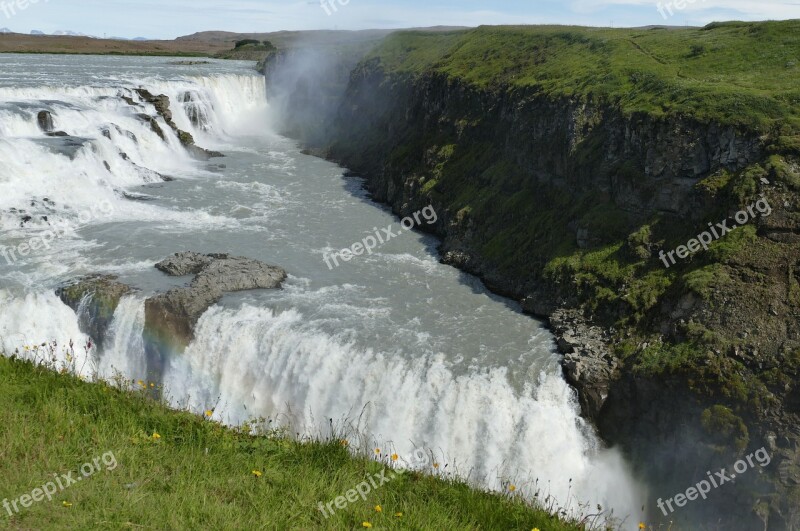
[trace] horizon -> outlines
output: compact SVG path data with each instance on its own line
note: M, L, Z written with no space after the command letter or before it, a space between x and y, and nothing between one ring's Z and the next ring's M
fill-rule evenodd
M238 0L222 10L207 0L176 0L166 7L151 0L135 3L128 0L89 0L78 7L68 0L1 0L0 5L0 27L23 35L37 30L49 36L59 31L70 31L98 38L169 40L196 33L212 31L239 33L267 33L280 31L361 30L385 30L441 26L520 25L568 25L592 27L701 26L717 21L746 21L786 20L800 18L800 4L788 1L769 1L761 3L750 0L678 0L660 1L638 0L575 0L562 4L556 0L541 0L534 5L518 0L501 1L487 9L479 1L463 0L457 4L444 0L395 0L385 5L372 0L330 0L298 2L286 5L270 1ZM150 18L154 23L138 24L130 22Z

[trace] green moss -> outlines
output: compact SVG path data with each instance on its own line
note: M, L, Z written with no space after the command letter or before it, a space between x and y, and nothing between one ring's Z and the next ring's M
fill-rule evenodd
M743 171L736 175L731 181L731 188L733 195L738 199L740 206L753 201L758 189L757 182L768 175L765 169L760 164L756 164Z
M771 178L779 182L785 183L792 189L796 191L800 191L800 165L796 164L790 164L785 157L778 155L773 155L769 157L766 168Z
M714 173L697 183L696 187L705 192L712 197L716 197L719 193L727 187L731 179L732 174L726 170L722 169Z
M627 246L633 257L635 259L645 260L651 256L650 248L652 244L652 229L650 225L644 225L636 231L628 236L627 241Z
M438 179L431 179L424 184L421 190L423 194L427 194L434 190L438 183Z
M719 264L714 264L693 270L683 276L683 284L690 290L702 298L706 300L710 299L714 290L718 289L723 285L731 280L725 267Z
M753 249L753 244L757 239L757 227L751 224L738 227L732 232L713 242L709 248L708 257L712 260L718 262L726 262L736 255Z
M649 345L639 353L634 365L634 372L649 376L657 376L665 373L678 372L688 367L694 367L705 357L703 347L694 344L684 343L675 345L667 343L656 342Z
M664 269L655 269L640 277L636 278L631 282L631 286L625 296L626 301L635 312L631 317L634 322L638 322L644 318L646 313L657 305L659 301L672 284L673 281L670 274Z
M734 414L732 410L727 407L720 405L716 405L703 411L701 419L702 425L706 432L710 436L726 449L732 447L737 453L741 453L746 449L749 442L749 435L748 430L744 422L741 418Z

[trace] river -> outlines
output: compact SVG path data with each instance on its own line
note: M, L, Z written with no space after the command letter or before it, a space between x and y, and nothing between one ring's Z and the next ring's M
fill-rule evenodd
M172 406L200 413L213 408L213 419L233 425L261 416L300 434L331 437L331 426L362 449L377 447L403 455L424 447L440 465L432 473L458 474L485 488L499 489L513 483L523 495L550 494L573 511L593 512L597 503L628 519L624 528L634 528L647 495L617 451L605 449L579 415L574 393L563 380L552 336L542 324L522 314L517 304L489 293L476 279L438 262L435 238L401 228L392 214L367 198L358 179L345 177L342 167L302 153L296 142L272 132L269 100L264 79L249 62L208 60L205 64L186 64L174 58L0 55L0 312L0 341L6 353L41 343L57 341L56 357L66 357L62 345L88 343L74 312L55 297L54 288L87 273L111 273L139 290L119 304L105 349L81 352L75 367L85 378L123 377L164 383ZM144 298L186 280L167 278L152 266L172 253L185 250L230 253L279 265L290 273L283 290L231 293L201 317L194 341L185 353L168 361L161 375L146 374L143 342ZM138 87L169 96L175 123L205 148L221 151L226 157L201 162L190 157L166 123L159 119L166 141L136 114L156 115L153 105L131 106ZM330 268L324 257L391 225L400 234L367 253ZM46 136L36 121L42 110L50 111L54 129L68 136ZM32 250L25 247L56 227L71 227Z

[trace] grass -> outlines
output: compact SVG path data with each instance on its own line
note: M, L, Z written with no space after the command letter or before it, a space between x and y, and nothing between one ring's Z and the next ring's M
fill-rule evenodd
M627 113L644 113L654 116L691 116L702 121L747 126L767 132L785 120L790 124L784 142L797 143L796 133L800 128L800 65L797 50L800 45L800 21L712 24L703 28L661 29L619 29L564 26L490 27L440 33L402 32L391 34L370 56L378 58L388 72L414 75L426 72L441 72L482 87L510 87L530 89L554 97L564 97L617 105Z
M275 432L251 437L249 429L230 429L196 415L172 410L150 397L148 391L128 391L103 383L87 383L69 374L61 374L31 363L0 356L0 401L4 405L0 418L5 435L0 439L0 499L14 500L53 479L55 473L66 474L102 456L98 472L12 516L0 508L0 529L362 529L366 521L375 529L509 529L572 530L581 528L530 505L517 492L505 495L479 491L432 470L433 474L407 472L325 519L317 508L319 501L329 502L386 468L392 458L382 455L375 458L353 455L341 441L295 441Z

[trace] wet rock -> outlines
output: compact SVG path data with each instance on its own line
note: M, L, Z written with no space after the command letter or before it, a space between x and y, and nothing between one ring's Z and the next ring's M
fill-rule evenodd
M162 116L170 127L176 128L170 108L170 101L168 96L162 94L162 95L155 96L144 88L135 89L135 91L142 100L153 105L158 113Z
M166 141L166 137L164 132L158 123L157 119L151 116L144 113L140 113L135 116L141 120L149 124L152 131L164 141Z
M105 346L107 335L113 320L114 314L122 297L134 291L131 287L119 282L115 276L105 275L83 277L72 283L58 288L55 293L66 305L73 309L78 316L81 331L91 337L101 349Z
M37 123L40 129L44 132L52 132L54 129L54 125L52 116L49 111L40 111L37 116Z
M617 376L619 364L609 350L607 333L599 327L591 326L579 311L560 309L553 312L550 318L550 325L555 335L559 351L563 354L562 367L566 379L577 391L583 415L593 422L597 420L608 396L612 383Z
M173 255L155 265L157 269L171 276L176 276L195 275L199 273L215 259L215 257L225 258L228 255L209 255L192 252L181 252Z
M116 131L119 135L127 137L135 143L138 144L138 139L134 133L128 130L123 129L115 124L110 124ZM110 128L106 127L101 129L101 133L105 138L111 139L111 132Z
M191 144L193 145L187 145L186 148L194 157L200 160L208 160L212 158L219 158L224 157L224 154L218 151L207 150L198 146Z
M134 90L144 102L151 103L155 107L157 112L174 131L181 143L192 156L200 160L206 160L217 157L225 157L221 152L206 150L196 145L193 136L189 133L178 128L173 119L173 115L171 110L169 97L165 95L161 95L155 96L144 88ZM156 119L145 114L139 114L140 118L150 121L152 129L164 140L166 140L163 131L158 125Z
M155 265L159 270L172 276L196 275L188 287L172 289L166 293L149 298L145 304L145 327L153 341L148 348L159 350L152 355L162 357L175 352L182 352L192 339L197 321L208 308L219 301L225 293L256 289L271 289L280 287L287 276L283 269L255 260L223 254L203 254L185 252L176 254Z

